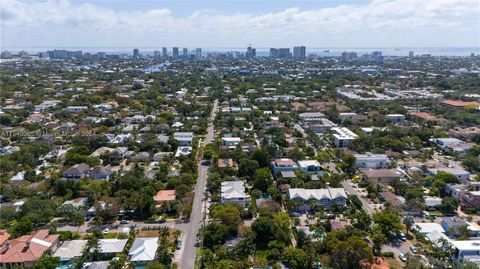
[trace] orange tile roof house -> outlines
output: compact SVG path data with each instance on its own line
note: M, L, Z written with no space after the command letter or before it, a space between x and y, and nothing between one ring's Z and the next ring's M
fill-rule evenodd
M441 119L436 117L436 116L429 114L431 113L425 112L410 112L409 114L411 115L419 118L426 121L440 121Z
M0 248L1 248L6 244L8 239L10 238L10 234L6 231L8 230L0 230Z
M157 204L161 204L162 202L173 201L175 200L176 193L175 190L161 190L154 196L154 200Z
M218 160L217 164L218 168L230 168L234 167L235 163L232 158L225 158L223 159L218 159Z
M0 268L5 269L10 269L14 267L14 265L19 265L23 268L31 266L48 250L54 250L57 248L59 241L59 235L50 235L48 230L40 230L31 235L25 235L12 240L3 248L0 254Z
M480 105L480 103L478 102L473 101L467 102L463 101L451 100L443 100L442 102L441 100L441 105L442 105L449 108L458 108L475 107L479 107Z

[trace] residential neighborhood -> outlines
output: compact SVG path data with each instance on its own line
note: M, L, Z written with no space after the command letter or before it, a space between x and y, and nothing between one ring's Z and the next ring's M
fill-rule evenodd
M1 139L0 156L0 268L5 269L25 268L44 269L289 268L477 268L480 264L480 132L479 55L465 57L407 56L379 56L377 51L360 57L344 54L333 57L305 56L300 58L256 57L250 47L246 53L213 53L186 56L154 54L108 54L74 53L63 59L35 55L2 59L0 102ZM454 71L461 66L465 72Z

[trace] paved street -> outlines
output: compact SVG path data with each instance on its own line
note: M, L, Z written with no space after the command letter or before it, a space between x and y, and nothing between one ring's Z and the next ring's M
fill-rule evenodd
M294 128L300 132L302 133L303 137L307 138L308 136L303 128L298 124L294 124ZM317 147L312 144L310 140L306 139L306 145L312 148L313 148L316 157L317 153Z
M352 183L351 180L347 180L342 182L342 186L348 194L357 196L361 202L362 204L362 208L370 215L376 212L374 210L371 206L369 202L364 199L361 195L351 184Z
M389 243L382 246L382 252L393 252L396 258L401 262L398 258L400 254L404 254L405 256L409 256L406 254L415 255L411 252L410 248L412 245L410 241L404 241L406 242L400 241L397 241L393 242L389 242ZM403 261L402 264L404 264Z
M183 255L180 255L178 264L180 268L185 269L190 268L194 268L195 258L195 244L197 240L197 234L203 223L203 219L205 203L206 201L204 193L206 188L208 173L208 165L201 165L201 159L199 159L198 168L198 176L195 188L195 194L190 221L185 228L185 236L183 237L182 244ZM214 138L214 127L213 122L215 118L218 104L218 100L215 100L208 127L208 131L204 141L205 145L210 144Z

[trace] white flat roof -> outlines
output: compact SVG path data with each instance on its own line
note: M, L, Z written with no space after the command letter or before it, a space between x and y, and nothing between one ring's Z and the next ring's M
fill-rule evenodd
M442 232L440 233L445 233L445 231L443 227L440 224L436 223L415 223L414 226L420 233L425 234L435 231Z
M337 138L338 139L354 139L358 137L356 134L347 128L345 127L335 127L331 129L333 133L333 136Z
M84 247L87 243L87 240L73 240L69 241L64 241L61 245L55 252L52 256L62 259L71 259L75 257L79 257L82 255L82 251Z
M316 160L299 160L298 163L299 166L301 167L316 166L320 166L320 163Z
M462 251L468 251L466 250L473 251L480 251L480 240L452 240L451 243L453 246Z

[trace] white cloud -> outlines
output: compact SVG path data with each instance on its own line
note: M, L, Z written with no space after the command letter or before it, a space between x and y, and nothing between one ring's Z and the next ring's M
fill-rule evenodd
M480 0L375 0L366 4L352 4L333 7L304 10L294 7L278 12L266 12L258 14L246 13L225 14L214 10L199 10L188 16L176 16L168 9L154 9L146 11L116 11L89 3L50 0L42 2L23 2L19 0L1 0L1 13L2 43L11 46L20 46L28 40L28 35L38 35L41 31L51 44L67 44L69 40L59 40L59 33L71 33L69 37L73 45L87 45L108 44L113 47L119 42L132 45L132 36L147 46L162 42L172 44L176 43L197 45L242 46L246 43L251 42L267 46L284 41L285 45L299 42L309 45L320 43L341 46L356 46L347 41L355 41L359 44L374 45L379 42L388 45L388 40L380 40L373 35L380 33L384 36L409 35L416 34L418 38L418 46L427 45L455 36L455 42L465 46L479 46L479 32ZM422 34L429 34L430 40L422 41ZM431 33L438 33L438 37L431 39ZM112 38L111 42L97 38ZM47 44L41 37L37 42ZM28 46L36 45L30 40ZM75 36L81 37L76 41Z

